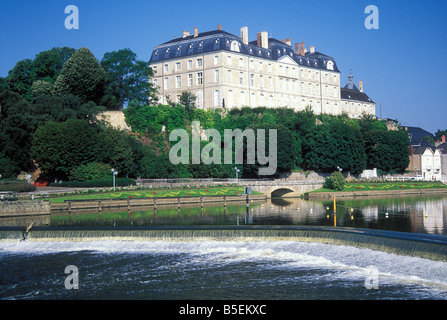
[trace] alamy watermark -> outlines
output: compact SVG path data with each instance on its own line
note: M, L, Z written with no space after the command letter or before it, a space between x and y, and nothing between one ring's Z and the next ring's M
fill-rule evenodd
M374 29L379 29L379 10L377 6L373 5L369 5L365 8L364 13L368 15L364 22L365 28L369 30Z
M65 278L64 284L66 289L69 290L75 289L75 290L79 289L79 271L77 267L73 265L68 265L65 269L64 273L69 275Z
M247 164L255 164L256 160L260 166L266 167L259 167L258 175L271 175L275 173L277 168L277 129L269 129L268 136L269 140L268 155L266 153L266 129L260 129L255 130L251 129L247 129L243 131L240 129L224 129L224 164L233 164L233 137L234 139L235 151L234 164L243 164L244 154L244 146L243 139L246 138L246 144L245 144ZM199 121L192 121L192 140L190 141L189 133L183 129L176 129L171 132L169 137L169 141L179 141L170 149L169 156L170 162L175 165L180 163L185 164L193 164L222 164L221 135L219 131L215 129L205 129L202 136ZM208 141L209 143L201 149L201 141Z
M79 29L79 10L77 6L73 5L69 5L65 7L65 14L69 14L65 19L64 24L66 29L70 30L73 29Z

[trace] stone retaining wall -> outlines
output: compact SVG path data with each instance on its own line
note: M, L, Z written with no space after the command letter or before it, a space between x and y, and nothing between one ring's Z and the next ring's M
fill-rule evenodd
M311 192L304 195L305 199L326 199L336 197L336 198L351 197L367 197L382 196L391 197L395 196L418 195L438 195L447 194L447 189L443 188L441 189L426 189L404 190L374 190L366 191L344 192Z
M0 201L0 216L8 216L13 215L15 216L19 215L42 214L50 214L50 203L47 201L38 200L32 201L22 201Z
M104 199L80 200L67 201L63 203L57 203L51 204L51 211L69 210L70 211L75 210L96 209L101 212L105 208L130 208L138 206L172 206L190 204L194 204L198 205L206 203L221 203L224 205L231 202L244 202L247 200L245 195L239 196L215 196L193 197L177 197L155 198ZM249 200L266 200L266 195L249 195Z

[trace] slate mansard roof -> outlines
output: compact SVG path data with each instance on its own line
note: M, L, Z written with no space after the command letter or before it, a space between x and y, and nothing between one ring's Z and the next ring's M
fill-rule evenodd
M330 57L319 52L308 52L303 56L297 55L291 46L284 43L273 38L268 38L268 49L258 46L256 41L252 41L247 44L243 43L242 38L221 30L216 30L200 33L196 37L192 35L171 40L155 47L153 51L149 62L152 63L208 53L220 51L238 52L246 55L275 61L282 57L287 56L291 58L298 64L302 66L333 71L340 73L334 58ZM332 68L327 67L329 61L331 61ZM234 50L235 43L238 48Z
M353 89L349 89L345 88L340 88L341 98L343 100L362 101L360 102L374 103L374 101L373 100L369 98L367 94L358 90Z

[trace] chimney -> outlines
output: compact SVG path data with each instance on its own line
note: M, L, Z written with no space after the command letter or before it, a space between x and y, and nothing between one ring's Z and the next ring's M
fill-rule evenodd
M280 42L285 43L285 40L283 39L280 40L282 41Z
M241 36L243 44L248 45L248 27L245 27L241 28Z
M311 46L310 49L310 53L315 53L315 46Z
M217 26L217 30L222 30L222 25L220 24L218 25Z
M442 143L445 143L446 141L446 136L444 135L442 135L441 140Z
M291 42L290 38L287 38L286 40L286 44L290 46L291 46Z
M184 38L190 35L189 31L183 31L183 38Z
M262 35L259 31L257 34L257 46L261 46L262 44Z
M363 81L360 80L359 83L359 88L360 92L363 92Z
M304 56L305 55L305 51L304 42L301 42L300 45L300 52L301 56Z
M295 54L298 55L300 54L299 47L299 43L295 43Z
M268 32L266 31L264 31L260 33L261 35L261 47L265 49L268 49Z
M198 35L198 29L196 26L194 29L194 37L197 37Z

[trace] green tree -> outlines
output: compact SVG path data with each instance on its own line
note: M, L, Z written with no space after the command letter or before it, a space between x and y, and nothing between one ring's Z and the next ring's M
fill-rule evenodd
M32 62L31 71L31 76L34 81L40 80L44 80L52 84L54 83L61 72L65 63L76 51L76 49L65 47L60 48L56 47L49 50L43 51L36 55L36 56Z
M38 80L34 81L31 88L33 99L34 100L42 96L51 96L53 93L54 88L52 84L48 81L44 80Z
M443 135L447 137L447 129L443 130L438 129L435 133L435 139L440 141L441 140Z
M256 155L260 147L264 147L266 155L270 155L269 144L269 140L271 139L270 130L276 130L276 149L277 147L276 162L277 166L276 171L273 175L273 177L283 172L289 171L295 168L296 157L301 151L296 149L297 145L294 144L294 137L292 132L283 125L260 124L249 127L254 130L256 143L255 151ZM244 141L244 158L243 173L244 177L259 177L259 168L262 167L271 165L271 162L264 165L260 165L256 156L256 164L248 164L246 156L250 146ZM257 143L258 135L261 134L260 129L263 129L265 134L265 146L259 146Z
M65 64L54 85L56 93L61 94L72 94L79 97L83 103L91 101L99 104L104 94L105 78L106 74L103 68L99 64L97 60L89 49L83 47L77 50Z
M10 70L6 79L8 84L8 89L19 94L28 101L32 101L32 96L31 87L34 80L32 76L32 59L25 59L16 63L16 64L12 70Z
M180 103L185 109L187 113L187 114L192 115L193 112L195 108L196 98L196 97L193 93L185 91L184 90L181 94L180 99Z
M343 190L345 183L345 179L343 175L340 171L336 171L332 173L330 177L326 178L325 184L324 187L327 188L336 190L341 191Z
M364 136L365 142L365 148L367 159L367 166L369 169L376 168L386 172L396 172L403 173L408 166L409 162L409 138L407 133L403 130L395 131L383 131L373 130Z
M77 181L86 182L84 181L110 180L112 179L111 172L111 166L107 164L97 162L93 162L85 165L81 165L76 167L72 169L70 173L70 177L69 177L71 181Z
M105 53L100 65L106 70L106 88L104 97L102 101L104 105L111 109L122 110L131 100L140 105L152 104L156 100L155 95L156 91L149 79L153 76L153 71L146 62L138 60L136 54L129 49L121 49L121 50Z
M0 94L0 154L4 160L4 167L8 162L8 172L18 173L21 170L26 171L33 166L29 154L31 145L32 135L35 129L35 120L32 115L29 103L19 94L8 90L3 90Z
M85 120L74 119L70 119L60 123L50 121L38 128L35 132L31 149L31 155L43 172L52 177L56 177L60 179L67 179L70 175L71 170L78 166L87 164L98 160L97 139L97 129L93 127Z
M112 128L107 127L96 136L96 156L97 161L108 164L118 171L119 176L124 176L130 174L133 161L132 153L132 149L128 143L124 133Z

